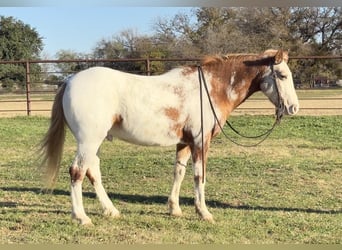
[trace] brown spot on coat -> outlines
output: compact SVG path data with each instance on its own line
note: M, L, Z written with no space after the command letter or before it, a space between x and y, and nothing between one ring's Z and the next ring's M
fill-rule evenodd
M183 88L179 86L175 86L174 88L173 86L173 91L176 95L182 99L184 99L184 93Z
M175 123L172 127L171 129L174 131L175 131L177 138L182 138L183 136L183 130L184 124L180 123Z
M174 121L178 121L180 115L180 111L178 109L170 107L171 108L165 108L164 111L165 115L171 120Z
M186 121L179 121L180 115L180 110L177 109L172 107L170 107L164 109L164 113L170 120L171 121L170 130L176 134L177 138L180 138L180 140L183 136L183 129L185 125Z
M111 134L111 130L114 129L120 128L122 126L123 120L122 116L119 114L117 114L112 117L112 125L111 129L107 132L106 138L108 141L112 141L113 139L113 135Z
M73 166L69 168L69 172L71 180L71 182L82 181L84 177L84 173L82 173L81 169L77 167L73 167Z
M117 127L122 125L123 119L121 115L119 114L117 114L113 116L112 121L113 126L117 126Z
M90 173L89 168L86 173L86 175L90 181L92 185L94 185L95 179L91 174L91 171Z
M182 131L182 137L180 137L182 142L188 145L193 145L194 143L194 138L192 133L190 129L187 129L183 128Z
M197 66L187 66L183 68L182 73L183 76L188 76L196 72L197 70Z
M189 156L191 153L190 147L188 145L184 144L177 144L176 147L176 158L177 162L183 163L181 162L185 159L188 160Z
M202 179L202 175L195 175L194 177L194 181L196 184L200 183Z

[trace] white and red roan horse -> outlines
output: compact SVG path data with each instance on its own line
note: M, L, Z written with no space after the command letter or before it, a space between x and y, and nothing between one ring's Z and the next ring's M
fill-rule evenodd
M50 184L55 182L60 166L65 136L65 124L69 127L77 141L77 153L69 171L71 179L72 216L82 224L88 224L92 222L85 212L82 199L82 183L85 176L89 177L106 216L118 217L119 213L108 196L101 182L100 163L97 153L104 139L118 138L131 143L148 146L165 146L176 145L176 154L173 185L168 201L170 215L178 216L182 214L179 204L179 192L189 158L192 157L195 189L195 209L203 220L213 221L212 215L206 207L204 190L205 184L204 177L208 150L212 138L217 135L232 111L255 92L261 90L276 107L277 113L281 109L283 113L291 115L298 113L299 105L293 82L292 75L287 64L288 54L280 50L268 50L259 55L206 56L200 66L186 66L177 68L158 76L142 76L130 74L102 67L94 67L75 74L61 87L55 98L49 130L42 142L43 164L46 168L46 177ZM201 116L199 70L202 71L214 110L210 106L208 95L202 91L202 108L203 120ZM215 119L214 112L219 119Z

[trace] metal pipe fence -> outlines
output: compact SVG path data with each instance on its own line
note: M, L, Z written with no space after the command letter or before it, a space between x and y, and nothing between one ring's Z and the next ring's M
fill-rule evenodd
M0 70L3 65L15 65L21 69L24 73L24 78L22 84L24 88L7 93L0 94L0 115L5 113L25 113L29 116L33 112L36 114L50 112L57 86L61 84L67 76L89 67L96 66L102 66L114 68L128 72L138 74L151 75L160 74L174 67L181 65L190 64L194 65L200 63L201 59L196 58L126 58L124 59L86 59L64 60L37 60L15 61L0 61ZM301 110L327 110L331 113L342 113L342 94L336 97L304 97L300 99L301 102L312 101L320 101L330 105L309 107L311 106L304 106ZM251 98L239 108L237 113L266 113L274 109L271 105L264 105L265 99L259 96ZM341 60L342 56L293 56L288 60Z

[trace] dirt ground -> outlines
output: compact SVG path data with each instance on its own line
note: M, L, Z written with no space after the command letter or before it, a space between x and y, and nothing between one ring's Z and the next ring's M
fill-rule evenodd
M342 95L331 98L303 99L299 99L300 106L300 110L298 115L311 115L315 116L328 115L342 115ZM274 114L274 106L267 100L256 100L250 99L252 100L248 100L237 108L233 113L234 114Z
M342 115L342 94L340 95L335 95L332 97L327 97L307 98L299 99L300 103L300 110L298 115L313 115L317 116L324 115ZM264 99L260 100L260 98L256 99L251 98L244 103L235 110L232 114L233 115L249 114L253 115L264 114L274 114L274 107L268 100ZM26 109L26 104L25 99L14 99L6 99L6 102L1 102L4 99L0 99L0 113L0 117L10 117L27 114ZM52 101L43 101L40 99L33 99L31 103L31 115L50 116L52 105Z

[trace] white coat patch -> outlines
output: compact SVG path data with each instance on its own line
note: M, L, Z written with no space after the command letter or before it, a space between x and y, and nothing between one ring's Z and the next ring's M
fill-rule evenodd
M236 101L238 99L238 95L232 87L229 87L227 91L228 100L232 101Z
M230 79L230 85L233 85L234 84L236 72L234 71L232 74L231 78Z

